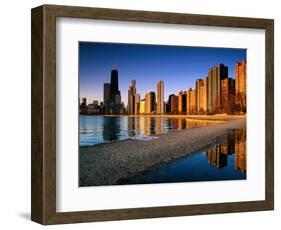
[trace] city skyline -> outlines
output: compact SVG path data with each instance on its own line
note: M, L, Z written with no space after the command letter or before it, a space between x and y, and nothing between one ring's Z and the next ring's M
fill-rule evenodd
M148 115L153 114L163 114L196 115L224 113L229 114L246 113L246 96L247 62L245 58L241 63L239 62L235 63L235 79L228 76L228 67L223 64L216 65L208 70L208 76L196 80L194 89L190 87L187 91L179 91L178 96L170 93L168 101L164 101L164 81L160 80L157 84L157 92L151 91L146 93L144 99L141 99L141 95L137 92L137 85L136 80L132 80L128 88L128 104L127 106L122 102L119 88L118 69L111 70L111 81L104 83L103 100L102 102L94 100L92 104L88 104L86 98L82 98L80 106L80 114L113 115L135 115L144 114Z
M108 43L85 43L83 42L79 44L79 65L80 99L86 97L88 102L95 100L102 102L103 98L104 83L111 82L111 69L118 69L119 79L119 89L121 93L122 102L127 106L128 102L128 88L132 80L136 80L138 92L141 101L148 92L157 92L157 84L161 81L165 82L164 93L164 101L167 102L169 95L176 94L180 91L186 91L190 88L195 88L195 84L196 80L208 76L208 72L212 67L222 63L228 66L228 76L235 79L235 64L246 59L246 49L215 48L193 47L164 46L156 45L117 44Z

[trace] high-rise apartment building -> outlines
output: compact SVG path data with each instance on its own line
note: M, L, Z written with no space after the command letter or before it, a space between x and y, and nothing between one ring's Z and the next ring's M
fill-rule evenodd
M135 102L134 97L136 93L136 80L132 80L131 83L130 87L129 85L128 96L128 114L133 115L131 114L135 114L135 108L134 110Z
M234 113L235 105L235 80L231 78L227 78L222 80L221 81L221 112L225 113L230 114Z
M155 93L154 92L150 92L146 94L145 97L145 112L146 114L150 114L157 111L154 111L157 109L155 108L156 100Z
M82 104L86 106L87 104L87 99L86 98L82 98Z
M187 90L186 104L187 110L187 114L197 114L196 99L196 90L191 88L189 88L188 92Z
M140 101L139 112L139 114L145 114L145 99L144 99Z
M174 114L177 114L178 112L178 96L177 96L173 94L169 95L169 97L167 107L167 112Z
M187 95L186 97L186 92L180 91L178 95L178 114L186 114L186 101Z
M196 82L196 113L199 114L205 114L207 110L207 77L206 77L202 79L198 79Z
M174 95L172 95L171 98L171 113L173 114L177 114L178 112L178 96Z
M237 110L241 112L246 113L246 95L247 89L246 91L247 75L247 65L246 60L244 60L240 63L236 63L235 66L235 102Z
M103 97L104 109L104 113L107 114L109 113L109 110L111 98L110 95L111 91L110 86L111 88L110 83L104 83L104 92Z
M139 114L140 102L140 94L136 93L134 96L134 113L135 115Z
M157 113L159 114L163 114L164 112L164 80L163 82L162 80L157 83Z
M221 104L221 80L222 80L228 77L228 67L221 64L219 65L214 67L210 69L209 69L208 73L207 90L207 112L211 114L218 113L220 112Z
M87 114L87 99L86 98L82 98L82 103L80 105L80 114Z

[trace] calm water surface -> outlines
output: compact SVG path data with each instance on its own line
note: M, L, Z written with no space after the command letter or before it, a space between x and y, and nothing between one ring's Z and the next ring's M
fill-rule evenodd
M206 181L229 180L239 180L246 179L246 130L232 130L228 135L218 140L218 144L213 145L182 158L171 162L163 164L160 166L156 167L149 171L140 175L120 181L120 184L136 184L159 183L184 182Z
M184 118L157 117L138 117L118 116L114 117L108 116L109 117L101 116L92 116L80 115L80 146L89 146L97 144L102 143L118 140L123 140L138 135L149 135L162 133L166 133L172 130L178 130L190 128L195 127L209 125L205 122L189 122Z

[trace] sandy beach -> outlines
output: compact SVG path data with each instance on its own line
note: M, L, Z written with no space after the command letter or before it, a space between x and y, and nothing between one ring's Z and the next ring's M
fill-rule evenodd
M148 141L138 140L123 140L100 144L89 147L80 148L79 186L110 185L117 184L124 179L145 171L160 164L180 158L196 151L206 146L215 142L218 137L226 134L228 130L246 128L246 117L227 118L222 115L222 116L212 120L219 120L225 122L215 122L207 126L170 132L156 135L159 138ZM205 120L208 118L203 116L201 117L185 117L189 119Z

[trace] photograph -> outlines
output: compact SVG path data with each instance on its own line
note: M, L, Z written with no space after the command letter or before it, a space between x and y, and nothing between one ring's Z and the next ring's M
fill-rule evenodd
M92 186L142 184L232 180L247 180L247 154L246 125L247 91L246 87L247 73L246 49L215 47L197 47L166 45L133 44L90 42L79 42L79 150L79 187Z
M31 8L31 91L31 173L30 220L45 225L160 218L187 216L244 213L259 211L271 211L275 209L274 185L274 133L274 35L276 19L260 16L238 11L209 13L205 11L194 13L189 8L170 11L121 8L45 4Z

